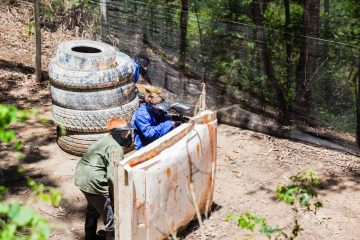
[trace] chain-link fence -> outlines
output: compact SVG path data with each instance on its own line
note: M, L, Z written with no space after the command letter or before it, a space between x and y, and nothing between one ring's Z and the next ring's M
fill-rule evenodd
M100 34L102 40L116 46L122 51L132 56L144 52L149 55L151 62L149 73L151 82L166 89L178 98L188 103L194 103L201 90L200 84L204 81L207 85L209 107L217 110L239 105L250 112L275 119L282 125L298 126L304 130L354 143L357 130L357 98L358 92L360 47L353 43L336 39L332 34L331 23L326 8L321 8L317 22L306 27L303 22L304 8L298 3L291 3L291 16L287 23L282 1L269 1L265 9L261 1L233 1L211 0L206 1L168 0L86 0L70 2L68 7L61 5L59 1L44 1L42 7L42 27L51 31L61 26L75 30L77 36L97 38ZM28 21L30 32L32 22Z
M244 107L249 107L253 110L268 114L283 122L299 120L317 128L329 131L353 142L357 127L356 114L356 101L359 70L359 47L305 35L301 31L297 35L293 32L271 28L265 24L268 17L252 14L249 7L241 10L248 13L249 18L241 22L214 17L215 14L195 1L148 1L114 0L100 3L102 10L102 39L117 45L121 50L134 55L150 46L166 62L174 69L179 71L188 79L203 81L216 88L215 94L222 94L221 98L214 96L219 102L214 102L213 107L219 108L236 103L242 103ZM166 81L154 76L155 84L166 85Z

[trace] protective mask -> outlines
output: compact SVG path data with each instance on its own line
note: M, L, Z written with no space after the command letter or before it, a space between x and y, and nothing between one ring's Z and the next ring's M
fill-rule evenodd
M153 112L159 116L164 116L167 112L168 109L170 109L171 105L169 102L165 101L161 102L163 103L156 104L155 106L152 106L153 110Z
M115 128L110 131L110 133L114 139L118 142L118 144L124 147L130 147L133 141L133 131L129 130L124 130L120 128Z

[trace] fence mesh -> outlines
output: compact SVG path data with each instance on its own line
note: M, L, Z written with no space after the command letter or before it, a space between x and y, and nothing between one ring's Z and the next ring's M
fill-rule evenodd
M71 7L63 9L55 4L59 1L44 1L42 10L43 28L51 30L64 21L67 28L79 26L77 30L79 37L90 31L101 35L101 40L117 46L120 50L133 56L142 51L153 51L152 61L149 71L152 82L176 93L182 90L189 95L187 99L191 102L199 92L199 83L205 82L210 89L210 107L217 109L239 104L244 108L263 115L273 117L283 124L304 125L329 132L354 143L358 127L357 120L357 98L358 92L360 46L344 38L335 38L332 34L332 20L328 16L338 9L328 10L324 6L320 10L317 28L310 24L308 30L303 24L304 8L297 2L290 2L291 17L286 27L284 1L268 1L265 8L262 1L181 0L85 0L72 2ZM52 16L53 11L59 8L64 13Z
M103 18L102 25L102 39L116 44L120 49L133 55L140 51L139 43L144 42L157 49L169 61L183 71L185 75L213 84L223 89L231 100L227 103L234 103L234 99L250 104L254 102L260 103L256 107L273 115L277 118L304 119L311 125L341 132L354 141L356 130L356 102L359 59L359 47L307 36L300 32L296 34L288 29L275 29L266 25L265 20L273 18L277 13L273 11L264 14L262 21L256 21L260 16L254 16L249 5L244 4L238 14L244 18L243 22L215 17L216 13L207 11L204 2L190 1L150 1L113 0L106 2L101 2ZM212 11L223 11L219 5L219 9ZM319 31L326 31L322 27ZM187 6L181 6L185 2Z

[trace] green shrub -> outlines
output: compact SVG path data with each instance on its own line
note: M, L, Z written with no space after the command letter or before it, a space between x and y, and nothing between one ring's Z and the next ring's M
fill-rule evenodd
M287 204L293 206L294 222L291 233L287 233L284 229L274 226L268 225L266 219L261 217L255 216L247 212L241 214L236 216L229 214L226 217L225 221L235 221L238 227L254 232L255 230L265 235L270 239L287 239L291 240L296 238L302 229L298 222L298 214L300 210L305 211L314 211L315 215L317 210L323 206L321 202L317 200L317 195L316 188L321 182L315 171L310 169L310 170L303 171L294 176L290 177L291 182L287 185L278 186L276 192L276 197Z
M50 227L49 222L29 206L33 201L33 199L39 199L56 207L58 206L61 199L61 192L55 188L46 186L42 183L38 184L32 179L28 177L28 185L32 190L32 195L26 205L23 204L18 201L4 202L3 194L7 190L5 186L0 186L0 240L45 240L49 238L50 234ZM24 123L29 117L33 117L37 111L31 110L20 110L13 106L0 105L0 143L11 143L15 151L21 150L22 146L22 142L16 138L16 132L11 127L12 124L17 123ZM22 172L20 168L18 172Z

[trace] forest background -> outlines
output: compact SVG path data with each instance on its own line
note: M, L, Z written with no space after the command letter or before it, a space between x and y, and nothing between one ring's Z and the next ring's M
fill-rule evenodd
M360 42L360 7L356 0L160 0L94 0L50 1L41 1L42 28L54 31L64 25L69 29L75 29L78 36L92 35L92 38L101 40L117 46L120 50L132 56L144 51L149 53L149 48L154 54L149 54L152 59L160 57L167 67L159 67L159 60L152 63L149 69L149 74L153 83L179 95L181 89L193 99L200 92L197 83L205 82L215 90L209 93L210 107L218 109L240 104L241 108L276 121L281 126L290 126L339 143L353 149L357 138L360 134L359 88ZM245 120L234 119L229 122ZM272 133L261 128L266 133ZM242 126L251 124L238 124Z
M202 81L217 87L216 95L225 96L217 102L224 107L239 103L246 109L275 119L283 125L309 126L344 133L340 138L353 140L357 130L357 106L360 42L360 6L356 0L306 0L302 1L278 0L267 1L261 0L177 0L123 1L108 1L102 8L101 28L102 40L116 44L123 51L135 54L140 50L132 42L143 41L157 51L169 63L188 78Z

